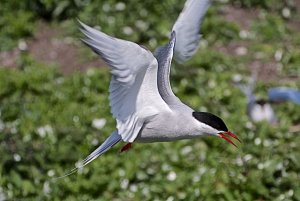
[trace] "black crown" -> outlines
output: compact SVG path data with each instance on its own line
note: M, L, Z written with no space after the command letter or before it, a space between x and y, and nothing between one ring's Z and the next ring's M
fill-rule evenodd
M213 114L205 112L193 112L192 114L194 118L195 118L199 121L208 125L218 130L219 131L223 131L227 132L228 130L228 129L223 120L217 116Z

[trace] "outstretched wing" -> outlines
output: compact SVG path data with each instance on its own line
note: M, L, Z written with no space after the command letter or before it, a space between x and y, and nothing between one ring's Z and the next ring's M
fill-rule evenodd
M291 88L279 87L277 88L272 88L268 90L268 92L269 100L275 102L289 101L293 102L297 104L300 104L300 91L296 89Z
M131 42L115 38L107 35L80 22L82 27L81 30L86 37L83 42L93 49L111 68L112 77L109 89L110 93L109 97L110 101L111 111L117 122L117 129L124 142L133 142L137 136L146 119L157 114L161 110L168 108L164 101L160 97L157 87L157 61L152 54L152 53L136 44Z
M192 57L198 48L200 39L201 37L199 33L200 31L200 27L202 23L204 16L210 4L211 0L187 0L183 10L179 16L173 27L172 31L176 31L176 42L174 52L174 58L177 62L182 63Z
M158 73L157 77L158 85L158 89L160 94L163 99L169 106L174 105L182 104L180 100L174 94L171 88L169 77L170 75L170 71L171 63L173 55L174 46L176 42L176 38L175 34L178 34L173 31L171 35L171 39L169 43L156 49L155 53L154 54L158 62Z
M170 106L178 105L185 106L174 94L171 88L170 83L170 72L171 62L174 52L174 57L176 61L182 63L189 59L194 54L198 47L199 43L200 37L199 33L201 24L204 16L210 4L210 0L187 0L185 4L184 8L173 27L172 32L171 40L169 44L157 48L154 54L158 62L158 84L159 92L162 97L166 103ZM175 38L175 32L176 34L176 41Z

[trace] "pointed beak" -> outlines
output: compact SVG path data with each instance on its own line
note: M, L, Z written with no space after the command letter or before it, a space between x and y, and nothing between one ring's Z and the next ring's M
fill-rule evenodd
M241 143L241 142L236 135L235 136L232 132L228 131L226 132L218 133L218 136L224 139L228 142L235 146L236 147L237 147L235 143L234 145L234 143L229 137L235 138L237 140Z

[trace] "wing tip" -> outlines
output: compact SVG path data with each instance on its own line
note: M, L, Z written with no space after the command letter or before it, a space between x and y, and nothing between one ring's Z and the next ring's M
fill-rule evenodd
M174 30L172 30L171 35L171 40L174 40L176 37L176 31Z

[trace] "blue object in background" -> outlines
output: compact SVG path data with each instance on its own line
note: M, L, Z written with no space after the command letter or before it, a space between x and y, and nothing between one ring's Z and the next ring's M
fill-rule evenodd
M269 100L273 102L277 102L290 101L296 103L296 104L300 104L300 91L296 89L290 88L280 87L276 87L278 88L272 88L268 90L268 92Z

